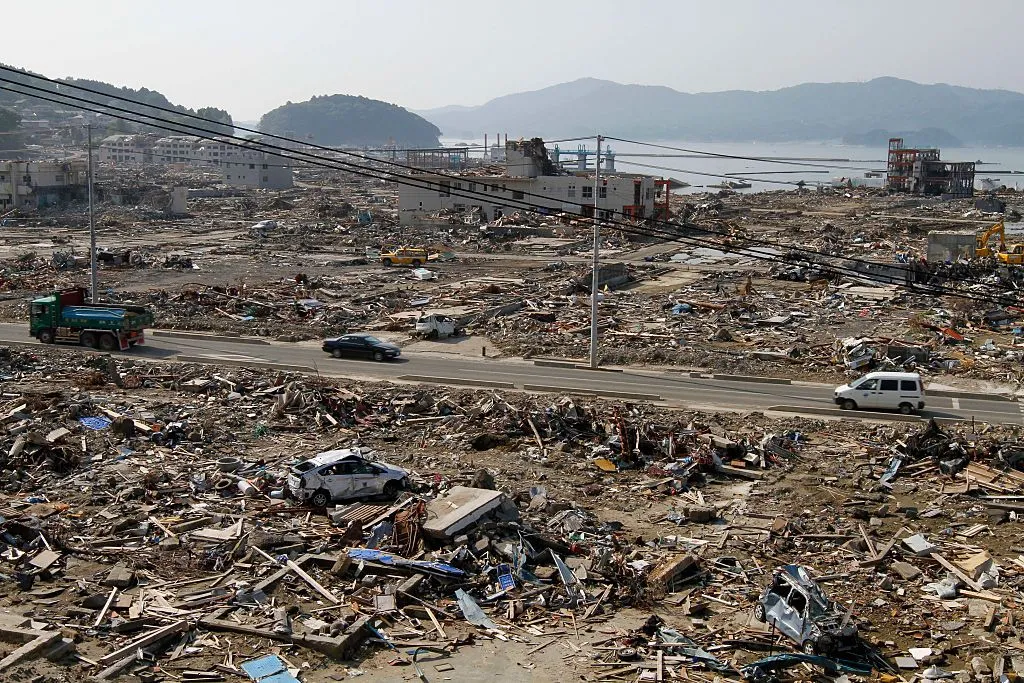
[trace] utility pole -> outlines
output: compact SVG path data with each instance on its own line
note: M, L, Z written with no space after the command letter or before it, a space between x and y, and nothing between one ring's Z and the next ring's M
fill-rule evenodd
M98 286L97 279L97 257L96 236L94 222L93 189L93 172L91 124L87 124L88 189L88 213L90 237L90 255L91 277L91 286L90 291L91 303L97 303L97 292Z
M601 159L601 148L602 136L598 135L595 162L594 199L594 213L593 218L594 228L592 266L591 313L590 364L590 369L598 369L598 311L599 265L599 249L600 245L599 228L600 167Z

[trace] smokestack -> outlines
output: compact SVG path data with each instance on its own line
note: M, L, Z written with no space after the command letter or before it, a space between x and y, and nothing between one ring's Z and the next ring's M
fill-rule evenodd
M484 153L483 155L484 159L488 159L490 155L489 153L488 140L488 136L486 132L485 134L484 145Z

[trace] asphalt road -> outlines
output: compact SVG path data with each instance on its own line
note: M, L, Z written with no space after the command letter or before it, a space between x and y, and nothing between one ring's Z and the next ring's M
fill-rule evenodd
M657 400L684 407L736 410L761 410L785 406L784 412L815 414L822 410L839 415L832 401L832 386L808 383L774 384L691 376L685 373L625 369L621 372L582 370L571 366L544 366L518 359L473 358L458 354L405 352L397 362L376 363L368 360L334 359L320 350L319 342L291 343L248 343L244 341L200 336L162 336L160 331L148 332L146 345L126 353L143 358L229 364L277 365L355 379L423 381L468 386L499 384L496 388L587 392L612 397ZM978 398L929 396L925 417L973 419L986 422L1024 424L1023 403ZM27 325L0 324L0 342L37 343L27 335ZM859 413L841 413L853 417Z

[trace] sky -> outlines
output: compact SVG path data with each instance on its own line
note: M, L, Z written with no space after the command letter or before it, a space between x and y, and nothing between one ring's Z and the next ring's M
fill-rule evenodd
M770 90L806 82L865 81L883 75L923 82L1024 91L1024 1L881 0L792 2L788 0L586 0L312 0L229 2L185 0L49 0L4 3L4 25L20 29L4 31L0 61L54 77L74 76L160 91L175 103L190 107L213 106L227 109L237 121L252 120L287 101L301 102L315 95L349 94L384 100L416 111L454 104L477 105L496 97L587 77L700 92L736 89Z

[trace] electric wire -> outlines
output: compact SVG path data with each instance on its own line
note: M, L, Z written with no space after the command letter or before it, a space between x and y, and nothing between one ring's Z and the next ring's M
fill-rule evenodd
M274 152L274 154L319 166L305 158L297 158L291 154L294 150L234 136L226 136L216 131L212 131L187 124L129 110L63 93L55 93L51 90L1 78L0 81L11 83L19 87L25 87L72 100L87 103L98 107L125 112L130 114L168 123L177 127L171 128L123 116L115 117L156 128L178 133L195 135L194 131L199 131L220 139L229 138L242 141L226 143L243 149L272 148L286 153ZM632 223L614 222L623 227L618 228L625 234L637 234L648 237L663 236L677 242L683 241L704 246L710 246L727 251L741 251L730 245L704 241L688 236L681 235L676 231L656 231L651 229L639 230ZM372 175L361 173L352 169L368 168L336 160L327 160L351 168L337 170L349 170L354 173L377 179L394 181L422 189L440 190L442 186L419 178L412 178L388 172L386 176ZM907 275L916 273L916 271L889 264L881 264L852 257L831 255L799 247L790 247L791 252L800 252L831 260L858 262L873 267L883 266L891 270L904 271ZM894 277L882 278L876 273L868 273L858 270L851 271L832 263L822 264L834 271L866 279L893 284L907 284ZM684 224L682 227L731 240L741 240L750 244L760 243L773 249L780 246L772 243L745 237L741 237L715 231L692 224ZM217 121L190 114L186 114L158 106L135 101L124 97L117 96L113 98L134 104L160 110L165 110L178 116L185 116L217 125L224 125ZM546 213L551 210L547 207L528 203L522 200L502 200L502 205L513 204L518 208ZM454 195L476 199L482 198L493 202L493 197L475 192L466 192L452 188L444 188ZM371 161L420 171L420 169L347 152L343 154L365 158ZM991 283L951 276L943 276L946 281L962 281L989 287L996 286ZM68 102L54 100L31 93L4 88L22 95L39 98L67 106ZM765 257L759 254L747 253L748 257L775 262L782 260L774 257ZM942 289L950 295L978 299L962 292ZM5 67L0 68L47 81L53 81L44 77L38 77ZM472 181L472 177L464 176L447 176L443 174L432 174L462 180ZM311 157L321 161L325 158L303 152L296 152L305 157ZM270 137L301 144L305 143L274 135ZM537 196L550 201L554 198L525 192L524 195ZM564 202L583 207L589 207L590 203ZM614 210L605 210L606 215L622 214ZM675 224L662 221L655 221L672 227L680 227ZM82 90L90 91L91 89L80 86L67 86ZM96 90L95 93L105 97L113 97ZM86 109L99 113L110 113L94 109ZM339 152L329 148L322 148L332 152ZM321 147L316 145L309 145L313 147ZM338 168L330 166L326 168Z

